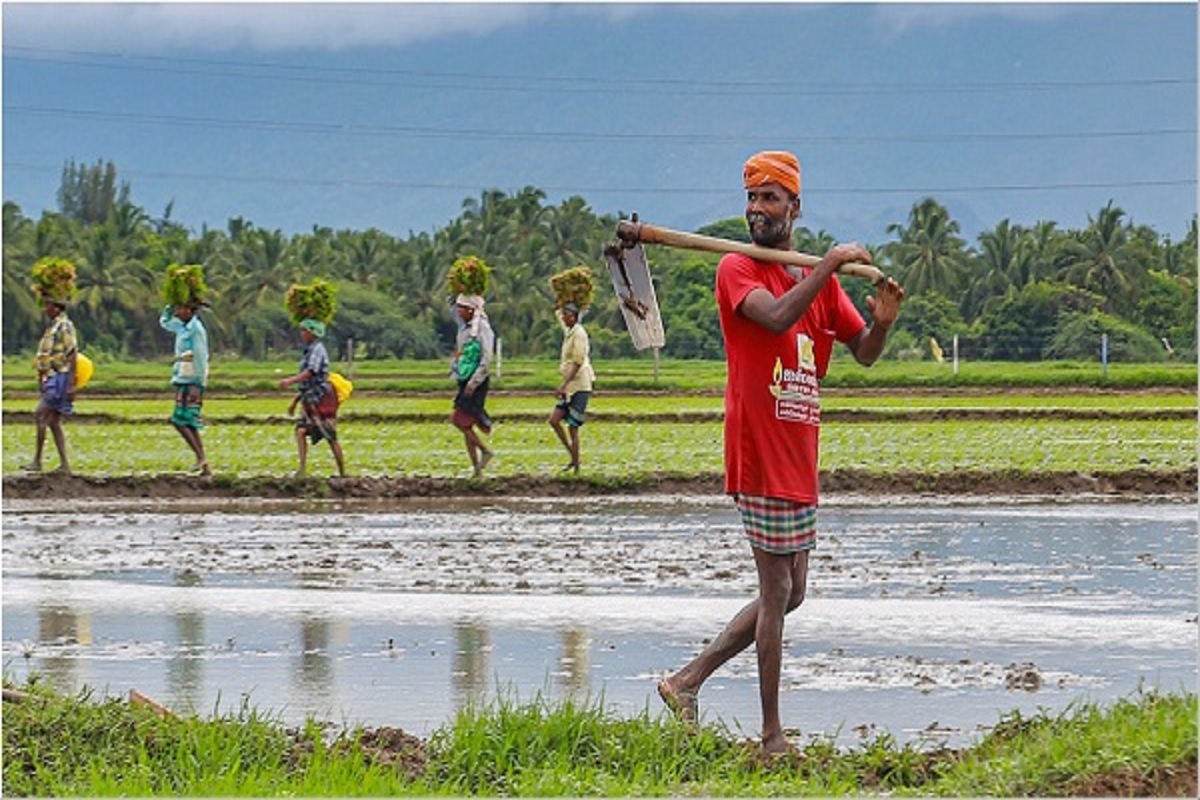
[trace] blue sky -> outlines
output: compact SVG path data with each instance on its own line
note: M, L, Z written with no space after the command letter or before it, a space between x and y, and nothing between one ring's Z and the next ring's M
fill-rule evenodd
M485 189L543 188L552 203L580 194L597 213L637 213L648 222L687 230L742 213L741 165L756 149L792 149L802 159L805 224L841 239L882 243L889 223L903 223L914 203L931 194L946 205L968 239L1006 219L1025 226L1049 218L1064 227L1083 227L1110 199L1134 220L1178 239L1197 210L1197 4L684 4L293 4L3 3L3 196L34 217L53 207L63 163L114 161L135 202L157 217L173 202L172 218L192 229L225 227L232 216L291 234L322 227L382 230L399 237L444 226Z

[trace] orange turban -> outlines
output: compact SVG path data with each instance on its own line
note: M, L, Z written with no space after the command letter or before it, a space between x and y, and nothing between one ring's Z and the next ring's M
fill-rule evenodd
M794 195L800 195L800 166L796 156L787 151L764 151L751 156L746 162L744 168L744 187L748 189L770 183L778 183Z

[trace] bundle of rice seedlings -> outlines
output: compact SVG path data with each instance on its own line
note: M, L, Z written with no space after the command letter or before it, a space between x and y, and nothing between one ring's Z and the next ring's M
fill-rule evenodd
M555 307L560 309L570 302L581 310L590 307L594 299L595 291L595 282L590 268L585 265L581 265L565 270L553 276L548 280L555 295Z
M41 302L51 301L66 303L73 299L77 292L75 284L76 272L74 265L65 259L50 257L46 257L39 260L32 268L33 281L31 289Z
M181 265L177 263L170 263L166 269L166 277L162 287L162 298L171 307L182 306L197 307L205 302L208 289L205 282L203 267L197 264Z
M294 284L288 289L285 299L286 307L290 314L293 323L297 324L305 319L315 319L327 325L331 323L336 307L335 299L336 287L321 279L316 279L309 285Z
M455 260L448 274L448 287L453 294L485 295L489 286L491 269L482 258L475 256L464 256Z

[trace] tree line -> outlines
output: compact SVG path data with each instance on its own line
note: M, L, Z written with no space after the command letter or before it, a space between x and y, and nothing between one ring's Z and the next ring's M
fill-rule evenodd
M217 357L263 359L292 356L298 344L282 299L290 285L322 277L338 286L338 309L327 342L339 356L352 344L355 358L430 358L448 355L455 337L445 276L456 257L478 255L494 269L487 310L507 355L555 357L560 343L549 276L580 264L590 266L597 280L596 302L585 318L597 358L635 356L601 252L614 235L617 216L596 214L579 195L548 205L545 192L530 185L512 194L491 189L463 201L461 214L444 227L399 238L372 227L364 231L314 226L311 232L289 236L234 216L224 229L189 230L171 218L171 205L157 218L132 202L112 163L65 164L55 210L31 220L13 201L3 203L3 350L6 356L33 350L46 322L30 288L31 266L45 256L65 258L76 264L80 293L71 313L86 351L102 358L136 359L165 355L172 344L157 324L165 269L171 263L204 265L212 309L202 312ZM931 196L914 204L906 220L888 226L889 241L868 246L878 264L906 288L907 297L886 356L903 359L931 358L933 338L945 348L957 336L962 357L993 360L1085 359L1098 357L1100 336L1107 334L1111 361L1196 360L1197 222L1193 215L1184 241L1175 242L1132 220L1110 200L1079 230L1061 229L1051 220L1026 227L1003 220L968 243L944 206ZM648 250L667 337L665 357L722 358L724 353L713 292L717 255L653 247ZM837 241L829 232L796 228L795 249L820 255ZM747 242L746 222L738 216L704 226L698 232ZM865 314L870 285L848 278L842 283Z

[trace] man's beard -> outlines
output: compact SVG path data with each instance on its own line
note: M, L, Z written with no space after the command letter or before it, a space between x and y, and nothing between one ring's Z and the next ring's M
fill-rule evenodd
M765 214L747 214L746 218L751 238L755 245L779 249L785 246L790 246L790 228L786 217L774 220ZM763 227L757 227L758 223L762 223Z

